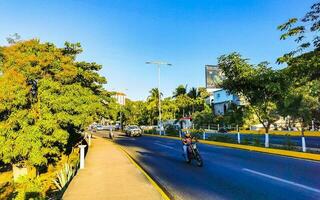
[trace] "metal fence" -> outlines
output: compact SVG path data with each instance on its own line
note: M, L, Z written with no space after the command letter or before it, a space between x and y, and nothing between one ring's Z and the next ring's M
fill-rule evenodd
M213 123L209 124L204 124L200 126L197 126L193 125L192 128L195 129L200 129L216 131L222 130L231 131L236 131L239 129L240 131L245 130L264 130L264 127L261 125L252 125L244 127L236 124L216 124ZM270 129L272 131L301 131L302 127L301 123L297 122L293 123L294 122L288 122L286 123L275 123L271 124ZM312 120L312 121L304 126L304 130L309 131L320 131L320 122L315 120Z

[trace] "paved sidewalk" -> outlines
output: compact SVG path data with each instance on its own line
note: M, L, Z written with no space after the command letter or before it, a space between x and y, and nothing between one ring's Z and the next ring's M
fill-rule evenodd
M78 174L73 179L63 197L64 200L84 200L88 199L93 200L107 199L110 200L114 199L119 200L129 199L144 200L162 199L161 195L143 174L126 156L122 151L109 141L95 136L92 140L92 145L89 150L85 162L85 169L79 170Z

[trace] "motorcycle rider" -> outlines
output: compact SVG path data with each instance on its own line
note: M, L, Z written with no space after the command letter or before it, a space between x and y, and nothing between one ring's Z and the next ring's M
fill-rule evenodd
M188 153L188 147L192 142L193 137L190 136L192 135L188 132L187 132L182 140L183 146L183 150L184 156L187 162L189 162Z

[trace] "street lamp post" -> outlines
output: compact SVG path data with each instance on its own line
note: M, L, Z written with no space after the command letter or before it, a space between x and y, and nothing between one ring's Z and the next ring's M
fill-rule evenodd
M146 62L146 64L153 64L157 66L158 70L158 93L159 101L158 105L159 115L158 125L160 129L160 135L161 135L163 127L162 128L161 113L161 100L160 83L160 66L162 65L171 66L172 64L166 62L156 61L148 61L150 62Z
M122 131L123 129L123 108L125 104L126 101L125 100L126 97L122 97L124 98L120 100L120 103L118 102L120 105L120 125ZM124 91L128 91L127 87L126 89L125 87ZM114 91L115 91L115 88L111 89Z

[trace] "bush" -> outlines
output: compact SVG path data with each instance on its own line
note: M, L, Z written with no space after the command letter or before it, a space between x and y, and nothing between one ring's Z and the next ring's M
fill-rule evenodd
M9 199L10 195L13 193L14 189L13 182L12 171L2 172L0 170L0 199Z
M202 129L183 129L185 130L181 130L185 133L188 131L191 135L191 136L196 138L198 139L202 139L203 135L202 137L204 130Z
M53 181L56 186L60 191L64 192L69 183L72 179L76 172L76 167L74 167L66 163L64 166L64 168L60 170L57 174L57 176L55 180L53 180Z
M291 141L291 139L289 135L286 135L286 137L284 141L284 149L289 150L294 150L296 145L298 144L295 144L295 143Z
M245 145L249 145L250 143L250 139L246 137L240 142Z
M156 134L156 130L155 129L151 129L149 130L144 130L143 133L146 134Z
M273 131L269 131L269 134L275 135L279 135L286 136L286 135L293 136L301 136L301 131L275 131L271 130ZM246 130L240 129L240 133L243 134L265 134L265 130L264 129L256 130ZM320 131L306 131L304 132L305 136L313 136L320 137ZM237 131L230 131L230 133L237 133Z
M218 134L220 135L213 135L208 138L210 140L220 142L232 143L236 143L236 140L233 138L227 135L223 134Z
M10 198L12 195L14 191L14 188L12 180L11 182L0 183L0 199L10 199Z
M177 130L175 126L170 124L169 124L165 126L165 131L166 135L171 136L179 136L179 130Z
M259 135L255 135L253 138L253 145L256 146L261 146L261 139Z
M32 199L44 199L45 195L45 193L43 189L42 183L39 177L34 178L26 176L22 176L24 177L20 177L15 185L16 189L15 199L19 200Z

